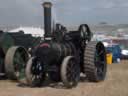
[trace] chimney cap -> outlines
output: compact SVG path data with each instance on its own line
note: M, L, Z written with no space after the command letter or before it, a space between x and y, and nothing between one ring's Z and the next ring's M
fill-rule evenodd
M50 8L52 5L52 3L51 2L45 2L42 4L43 6L44 7Z

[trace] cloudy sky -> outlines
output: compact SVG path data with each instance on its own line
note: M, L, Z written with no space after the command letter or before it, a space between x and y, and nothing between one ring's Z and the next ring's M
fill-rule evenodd
M48 0L51 1L52 1L54 5L53 6L53 13L54 17L57 22L61 22L64 24L71 25L83 23L96 24L97 24L100 22L106 22L114 24L117 24L128 23L128 11L127 13L128 7L128 0ZM19 25L36 26L40 26L42 23L43 25L43 11L41 4L44 0L5 0L0 0L0 25ZM46 0L44 1L49 1L47 0Z

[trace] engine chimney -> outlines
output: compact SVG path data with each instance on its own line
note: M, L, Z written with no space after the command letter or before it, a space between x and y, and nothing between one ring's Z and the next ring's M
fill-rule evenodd
M44 8L44 26L45 34L44 35L45 39L50 39L52 34L51 33L52 29L51 31L52 27L51 29L51 11L52 3L50 2L45 2L42 4Z

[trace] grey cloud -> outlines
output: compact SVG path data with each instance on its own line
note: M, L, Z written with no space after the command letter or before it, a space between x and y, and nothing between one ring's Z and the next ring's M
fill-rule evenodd
M128 0L1 0L0 3L0 24L7 25L26 25L30 26L34 25L38 26L43 24L43 13L41 3L44 1L52 1L54 5L53 6L53 16L56 22L63 22L61 23L72 25L80 23L97 23L103 21L104 21L112 23L126 23L128 22L127 18L128 14L127 12L128 8Z
M2 0L4 1L0 1L0 7L1 5L0 10L0 24L3 25L31 25L29 26L34 25L40 25L41 23L39 19L40 18L42 17L42 9L39 2L35 2L35 0Z

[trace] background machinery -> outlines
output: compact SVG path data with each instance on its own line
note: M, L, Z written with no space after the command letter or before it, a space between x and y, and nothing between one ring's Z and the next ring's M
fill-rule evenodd
M6 77L8 77L10 79L20 79L25 76L24 73L25 66L28 59L29 59L29 55L27 50L30 48L32 48L38 44L39 44L39 43L41 39L40 37L34 37L30 34L24 34L24 32L22 31L14 33L12 33L0 31L0 76L1 78Z

